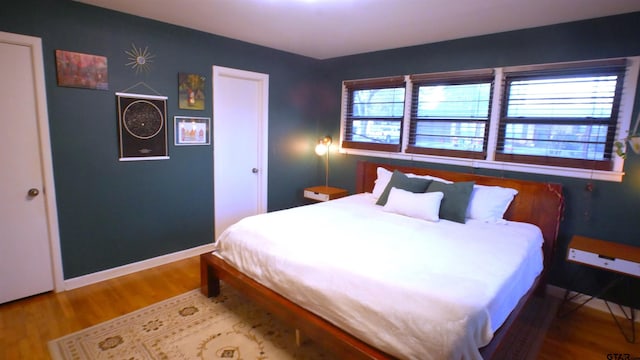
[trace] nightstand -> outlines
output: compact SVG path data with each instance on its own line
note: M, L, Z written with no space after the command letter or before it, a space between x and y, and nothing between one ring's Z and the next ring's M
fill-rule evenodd
M638 247L605 241L576 235L571 240L567 257L567 261L578 263L640 278L640 248Z
M334 187L326 186L313 186L315 187L304 188L304 197L310 199L318 201L327 201L343 197L348 195L348 191L344 189Z
M608 271L618 275L601 289L599 293L578 304L568 311L563 314L564 315L576 310L587 303L594 298L603 296L607 291L621 282L628 276L640 278L640 247L636 247L628 245L575 235L568 245L567 261ZM627 336L617 318L613 313L608 302L604 300L607 307L612 316L625 338L628 342L635 343L635 311L633 307L629 307L630 315L627 316L621 305L620 308L630 322L631 328L631 336ZM574 299L577 295L570 297L569 294L570 290L567 289L563 302ZM631 297L632 292L629 288L629 294Z

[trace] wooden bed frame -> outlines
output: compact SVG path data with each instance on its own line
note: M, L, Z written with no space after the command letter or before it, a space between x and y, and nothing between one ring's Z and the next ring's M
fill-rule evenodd
M539 226L543 234L544 270L527 294L523 297L501 327L495 332L493 340L480 350L484 359L490 359L496 351L508 332L509 328L533 294L544 295L548 270L551 264L564 203L561 184L543 183L454 172L367 162L362 161L357 164L356 193L371 192L377 177L377 167L383 167L391 171L395 169L407 173L436 176L453 181L474 181L478 184L508 187L518 190L518 194L505 214L507 220L526 222ZM201 292L209 297L220 295L220 280L235 288L263 308L298 330L324 348L329 349L339 359L393 359L395 358L365 343L320 317L301 307L245 275L212 253L205 253L200 256L201 272Z

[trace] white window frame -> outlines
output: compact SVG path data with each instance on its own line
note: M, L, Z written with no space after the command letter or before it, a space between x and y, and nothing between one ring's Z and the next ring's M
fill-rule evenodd
M503 77L505 72L514 67L499 67L494 69L495 74L491 116L489 122L489 133L487 143L487 155L485 159L475 159L405 153L409 141L412 83L409 75L405 75L406 84L405 99L405 108L401 152L391 152L355 149L340 147L339 151L344 154L397 159L444 164L476 168L480 168L568 177L617 182L621 182L624 175L624 159L616 155L612 158L613 165L611 170L598 170L582 168L575 168L497 161L494 157L497 143L503 92ZM625 58L628 62L624 78L623 91L619 110L617 127L615 139L625 139L630 126L640 69L640 56ZM342 99L340 135L341 143L344 136L344 128L346 112L346 87L342 85Z

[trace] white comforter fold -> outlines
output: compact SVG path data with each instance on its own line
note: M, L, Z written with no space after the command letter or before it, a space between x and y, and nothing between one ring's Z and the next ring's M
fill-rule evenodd
M461 224L444 220L435 223L385 212L376 204L372 194L359 194L337 200L249 217L231 226L216 241L216 254L246 274L284 296L333 323L366 342L398 358L415 359L481 359L478 348L486 345L542 269L542 234L537 226L521 223L491 224L471 221Z

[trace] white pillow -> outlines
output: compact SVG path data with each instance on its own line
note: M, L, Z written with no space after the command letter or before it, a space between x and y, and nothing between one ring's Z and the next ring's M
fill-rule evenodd
M434 222L439 221L439 214L440 204L444 196L443 192L416 193L392 187L387 202L382 209L385 211Z
M372 193L377 200L385 189L391 178L393 172L386 169L387 168L379 167L377 169L377 178L374 183L374 187ZM429 175L419 175L411 173L405 175L409 177L423 178L424 179L446 183L454 183L451 181Z
M373 187L372 193L377 200L385 189L390 180L392 176L393 172L381 167L377 167L377 178L374 184L374 189Z
M474 185L466 215L468 219L480 220L486 222L497 222L503 219L504 214L518 191L514 189L495 186Z
M411 173L410 173L406 175L409 177L411 177L420 178L428 180L436 181L448 184L453 183L453 181L450 181L442 178L436 177L429 175L419 175Z

